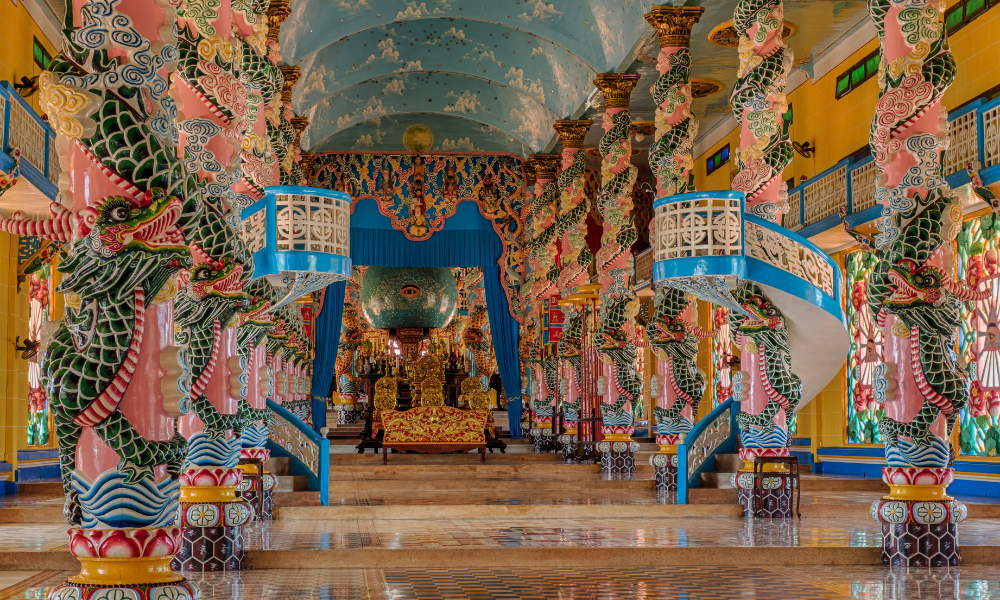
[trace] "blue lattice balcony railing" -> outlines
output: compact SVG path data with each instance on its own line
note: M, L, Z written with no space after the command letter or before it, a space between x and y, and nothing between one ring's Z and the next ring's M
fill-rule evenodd
M350 258L350 221L351 199L348 194L331 190L294 186L274 186L265 189L265 197L242 211L243 238L254 257L254 278L267 277L283 293L283 298L273 306L272 310L304 295L321 289L334 282L349 279L352 271L352 262Z
M744 311L730 293L744 280L757 283L785 317L792 354L792 369L802 379L802 408L836 375L849 351L850 340L841 304L843 292L842 274L836 263L816 245L783 227L746 213L744 196L741 192L721 191L684 194L661 198L654 202L655 233L653 237L653 280L656 287L665 285L683 289L702 299L739 312Z
M785 215L784 226L808 238L840 225L838 209L844 207L847 213L846 221L852 227L875 220L882 212L875 199L878 172L872 156L857 161L847 158L789 190L789 204L792 210ZM966 168L970 163L978 165L979 175L987 186L1000 181L1000 98L988 102L978 99L948 114L948 147L942 158L944 173L951 188L957 188L971 182Z
M60 169L55 147L55 134L51 127L42 119L7 81L0 81L0 171L10 173L14 164L13 151L16 147L21 153L20 171L21 177L50 199L54 200L58 192L57 188Z

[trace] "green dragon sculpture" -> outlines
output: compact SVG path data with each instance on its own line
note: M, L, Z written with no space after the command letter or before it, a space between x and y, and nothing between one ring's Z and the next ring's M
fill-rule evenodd
M884 206L875 241L877 262L868 281L868 307L883 330L890 314L898 321L885 336L908 337L912 353L908 363L878 366L874 396L879 403L886 401L893 368L911 371L916 384L920 409L909 423L884 416L877 425L886 445L886 458L890 467L948 467L954 456L947 439L932 434L931 425L944 414L948 436L969 399L969 376L965 367L958 364L953 349L960 322L960 302L983 299L989 292L974 292L950 277L943 256L943 247L957 235L961 225L961 211L942 173L940 158L942 143L939 135L911 129L915 121L939 105L945 92L955 79L957 68L943 32L937 5L913 3L894 13L909 52L889 62L884 58L879 73L881 91L869 137L877 166L888 186L877 188L876 199ZM889 0L871 0L868 8L883 48L886 36L886 18L897 3ZM902 167L894 159L905 151L912 160Z
M677 398L668 408L654 407L652 412L656 418L658 435L677 435L689 432L694 423L682 414L686 406L695 407L701 399L707 384L705 376L697 367L698 340L712 337L680 317L691 301L686 292L672 288L661 287L655 292L653 313L647 331L650 347L657 356L668 363L660 394L669 388Z
M758 373L750 375L760 380L768 399L762 411L756 415L741 411L737 418L744 448L786 448L789 441L787 428L801 399L801 379L792 372L791 359L785 317L756 284L743 280L732 295L746 313L729 312L729 324L733 337L740 336L747 340L745 352L756 353L758 358ZM783 408L785 412L785 427L777 427L774 418Z

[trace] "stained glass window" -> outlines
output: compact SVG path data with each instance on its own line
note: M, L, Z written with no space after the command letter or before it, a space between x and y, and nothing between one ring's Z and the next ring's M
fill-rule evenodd
M707 174L711 174L725 164L729 162L730 154L730 148L728 143L724 147L717 152L706 159L706 166Z
M29 420L27 430L27 442L29 446L39 446L48 445L50 436L49 409L46 393L42 386L39 356L36 354L29 359L28 367L29 393ZM49 266L45 266L29 276L29 309L28 336L29 342L39 343L43 325L48 321L49 309Z
M849 443L882 443L876 424L885 412L875 402L872 388L874 367L881 361L881 335L875 324L867 304L867 280L875 266L876 256L861 249L847 255L845 260L847 289L849 294L847 305L848 324L851 337L847 388L848 438Z
M1000 219L993 212L966 222L956 241L959 255L957 276L968 282L971 288L986 289L992 287L993 293L983 301L962 304L959 343L959 353L970 364L976 375L970 390L970 401L961 414L960 445L962 454L977 456L997 456L1000 442L1000 342L998 323L1000 319L1000 267L997 250L1000 245Z
M731 335L728 320L728 308L713 306L713 326L720 333L712 339L713 359L713 408L726 401L732 397L732 385L730 377L730 362L732 358L732 350Z
M835 99L840 99L852 90L856 89L863 83L869 79L877 75L878 68L880 61L880 54L879 50L875 50L842 74L836 78L835 95Z

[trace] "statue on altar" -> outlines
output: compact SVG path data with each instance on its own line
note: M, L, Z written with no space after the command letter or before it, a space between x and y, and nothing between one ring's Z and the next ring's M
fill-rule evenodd
M419 238L427 236L430 232L427 223L427 219L425 214L426 208L424 196L424 174L422 165L417 165L414 171L414 179L412 189L412 197L410 201L410 224L406 232L412 237Z

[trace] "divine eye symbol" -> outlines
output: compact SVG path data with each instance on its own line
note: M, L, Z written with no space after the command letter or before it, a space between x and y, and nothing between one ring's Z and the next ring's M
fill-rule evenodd
M412 299L420 295L421 291L420 287L416 285L412 284L407 284L400 287L400 292L405 298Z

